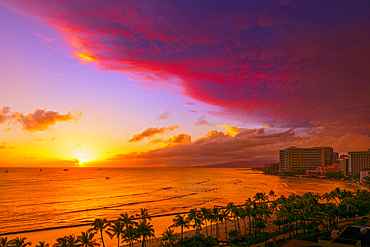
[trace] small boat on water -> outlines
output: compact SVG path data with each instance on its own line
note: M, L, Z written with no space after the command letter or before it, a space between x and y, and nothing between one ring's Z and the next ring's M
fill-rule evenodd
M5 173L8 173L8 170L6 170Z
M69 169L63 169L63 171L69 171Z
M42 169L40 169L40 172L42 172Z

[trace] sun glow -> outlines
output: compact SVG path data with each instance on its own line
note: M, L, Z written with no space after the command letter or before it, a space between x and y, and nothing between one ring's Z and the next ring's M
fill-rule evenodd
M81 162L78 164L82 165L81 164L92 161L95 159L92 156L92 155L84 153L80 153L78 154L74 154L75 159L77 159Z

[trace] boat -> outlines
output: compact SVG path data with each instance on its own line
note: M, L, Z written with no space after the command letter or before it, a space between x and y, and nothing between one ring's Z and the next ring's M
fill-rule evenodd
M42 169L40 169L40 172L42 172Z
M105 179L109 179L111 178L107 176Z
M69 169L63 169L63 171L69 171Z
M5 173L8 173L8 170L6 170Z

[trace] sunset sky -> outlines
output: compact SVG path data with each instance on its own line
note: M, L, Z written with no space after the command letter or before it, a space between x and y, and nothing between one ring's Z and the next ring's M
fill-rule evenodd
M0 0L0 166L124 166L190 166L242 161L251 166L278 161L278 150L290 146L306 147L332 146L337 153L370 149L370 0L273 0L269 1L167 0L98 1L16 0Z

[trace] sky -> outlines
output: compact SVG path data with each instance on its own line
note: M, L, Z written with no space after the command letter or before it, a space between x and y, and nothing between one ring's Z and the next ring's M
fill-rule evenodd
M179 167L198 166L239 161L248 166L257 166L278 161L278 150L291 146L306 147L329 146L342 155L350 151L364 151L370 148L370 7L369 0L271 0L267 1L171 0L113 0L106 2L95 0L84 1L56 0L0 0L0 166L35 166L40 167L55 166L158 167L174 166Z

